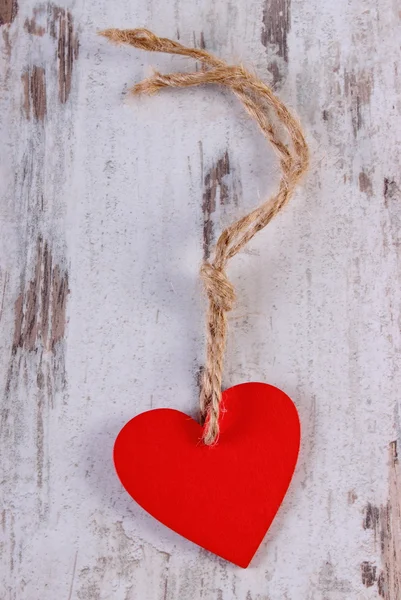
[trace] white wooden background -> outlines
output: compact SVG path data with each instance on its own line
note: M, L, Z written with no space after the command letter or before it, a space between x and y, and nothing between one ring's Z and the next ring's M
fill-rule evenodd
M396 0L231 0L68 1L59 5L31 0L0 0L0 104L1 234L0 245L1 535L0 600L360 600L401 598L400 477L396 450L400 431L400 330L401 236L399 6ZM126 27L146 26L159 34L209 49L222 57L254 68L300 116L311 148L312 166L303 186L286 210L233 261L229 271L238 291L238 306L231 316L225 386L256 379L278 385L294 399L302 419L303 439L299 464L287 498L250 567L244 571L199 549L154 521L127 496L116 479L111 458L113 440L123 424L140 411L163 405L197 414L197 374L204 361L204 302L197 272L204 252L209 252L219 232L273 190L278 178L277 162L254 125L227 91L209 88L163 92L159 97L131 100L123 92L149 73L152 65L165 72L196 68L190 60L111 46L95 32L108 26Z

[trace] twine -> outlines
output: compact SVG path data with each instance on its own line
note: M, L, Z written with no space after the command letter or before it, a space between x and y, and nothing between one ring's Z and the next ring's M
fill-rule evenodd
M241 101L249 115L257 122L263 134L271 144L279 159L282 174L277 192L264 203L223 231L217 242L213 261L204 263L201 268L201 274L209 301L207 316L207 340L206 363L202 376L200 396L201 421L204 426L203 440L206 445L216 444L218 438L222 377L227 328L227 314L233 307L235 296L234 287L227 277L225 270L228 261L234 256L252 239L254 235L268 224L288 202L297 184L308 166L308 149L300 125L280 100L275 96L270 88L242 66L231 66L202 49L189 48L166 38L160 38L146 29L123 30L108 29L99 33L117 44L127 44L144 50L178 54L191 57L202 62L206 69L191 73L177 73L164 75L157 72L151 77L135 85L130 91L134 94L152 94L165 87L186 87L208 84L219 84L230 88Z

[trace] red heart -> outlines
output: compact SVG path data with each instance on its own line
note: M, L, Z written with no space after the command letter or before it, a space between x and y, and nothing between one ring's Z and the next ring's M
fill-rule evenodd
M125 425L116 439L114 450L114 461L119 478L130 495L148 512L165 525L202 547L242 567L247 567L270 525L286 493L297 461L300 439L300 428L298 415L292 400L278 388L262 383L244 383L228 389L223 393L219 440L216 446L206 446L201 442L202 428L197 422L183 413L172 409L156 409L139 414Z

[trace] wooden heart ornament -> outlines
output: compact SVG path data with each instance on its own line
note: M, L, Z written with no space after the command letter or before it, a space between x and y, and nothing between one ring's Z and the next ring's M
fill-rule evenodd
M202 428L196 421L179 411L167 408L152 410L139 414L125 425L116 439L114 450L114 460L117 473L124 487L140 506L165 525L198 545L239 566L247 567L271 524L290 484L298 456L300 440L300 424L295 406L287 395L275 387L261 383L243 383L223 392L219 439L217 445L207 446L202 443Z

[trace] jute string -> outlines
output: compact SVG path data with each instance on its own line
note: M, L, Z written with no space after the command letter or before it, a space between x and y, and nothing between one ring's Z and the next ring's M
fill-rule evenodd
M277 192L261 205L224 230L217 241L213 260L202 265L201 274L209 300L207 316L207 340L206 363L202 376L200 399L201 420L204 426L203 439L206 445L216 444L218 438L223 366L227 328L227 313L232 310L235 299L234 287L227 277L225 269L228 261L234 256L252 239L255 234L266 226L288 202L297 184L308 166L308 149L299 123L269 87L241 66L232 66L202 49L188 48L167 38L161 38L146 29L123 30L108 29L99 33L113 42L130 45L140 49L188 56L202 62L205 70L189 73L177 73L164 75L157 72L149 78L135 85L130 92L134 94L152 94L165 87L186 87L209 84L219 84L230 88L243 104L249 115L255 119L267 140L271 143L278 158L281 169L281 177Z

